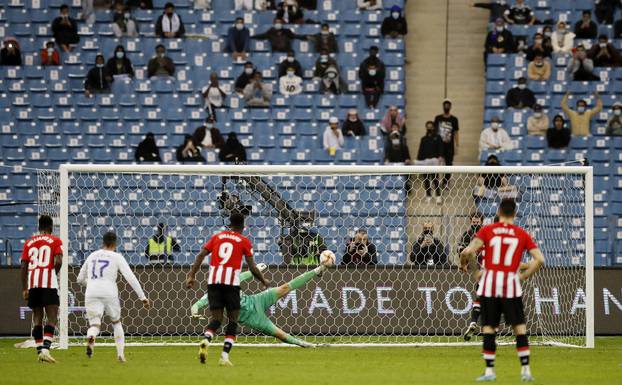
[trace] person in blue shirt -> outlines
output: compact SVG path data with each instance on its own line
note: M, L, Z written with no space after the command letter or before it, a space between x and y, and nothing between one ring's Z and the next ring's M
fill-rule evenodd
M230 27L228 31L226 43L226 51L231 53L233 61L246 60L250 47L250 34L249 29L245 27L243 18L240 17L236 18L234 26Z

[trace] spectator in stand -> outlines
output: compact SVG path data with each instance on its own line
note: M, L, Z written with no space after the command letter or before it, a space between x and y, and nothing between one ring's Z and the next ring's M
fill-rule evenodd
M512 53L516 52L516 45L513 34L505 27L504 19L500 18L496 20L494 29L487 33L485 48L485 52L488 54L497 54Z
M533 61L537 55L539 55L545 58L550 58L553 50L552 46L550 43L550 39L545 39L542 33L537 33L534 35L533 44L526 50L526 57L528 61Z
M234 0L234 10L237 11L252 11L253 9L253 0Z
M531 8L525 4L524 0L516 0L516 3L504 12L504 17L505 21L509 24L524 25L533 25L536 20L535 15Z
M421 139L418 151L417 159L415 165L435 166L444 164L443 153L444 148L442 138L438 135L435 123L429 120L426 124L426 133ZM426 200L429 204L434 194L437 204L442 204L441 191L438 174L424 174L424 186L426 193Z
M243 72L239 75L234 84L234 88L237 93L242 94L245 88L252 80L256 71L252 62L248 61L244 65Z
M276 17L283 20L285 24L304 24L304 14L302 10L299 6L297 0L284 0L277 4L277 10Z
M382 8L382 0L357 0L357 7L361 10L381 10Z
M339 128L339 121L337 117L331 117L329 120L329 126L326 127L323 134L323 148L327 151L330 156L334 156L338 150L340 150L344 144L344 138L343 134Z
M152 132L148 132L143 140L138 144L135 154L135 162L161 162L160 152Z
M156 76L161 77L173 77L175 73L175 67L174 63L170 57L166 56L166 50L163 44L158 44L155 49L156 55L148 63L148 69L147 74L149 78Z
M288 52L292 51L292 40L296 39L305 40L305 36L295 34L290 29L282 27L284 23L283 19L276 18L272 27L265 32L252 37L253 39L268 40L271 45L272 52Z
M155 265L170 263L173 263L173 253L181 251L181 248L177 240L168 234L166 223L158 223L156 233L154 236L150 238L144 252L145 257L148 259L150 264Z
M553 51L553 47L551 38L553 33L552 27L550 25L546 25L542 30L543 38L544 36L543 44L545 47L549 47L551 49L551 53Z
M250 51L250 31L244 24L244 19L241 17L237 17L234 26L230 27L228 31L225 48L227 52L231 53L233 61L242 61L247 59L248 52Z
M153 1L151 0L126 0L126 6L131 9L140 8L138 9L147 10L153 9Z
M406 139L403 135L400 134L398 125L394 124L385 144L385 152L384 156L385 164L394 163L400 163L408 165L412 163L409 150ZM406 190L410 192L410 187L407 186Z
M111 90L111 84L113 80L112 75L105 66L105 60L103 55L99 54L96 57L95 67L88 71L84 84L85 92L85 96L89 97L96 93L109 93Z
M591 20L591 11L585 9L582 13L582 19L575 24L574 32L576 38L581 39L596 39L598 32L598 26L595 22Z
M288 52L286 57L279 65L277 71L278 77L281 77L287 74L287 68L294 68L295 75L302 78L304 75L302 67L299 61L296 59L294 51Z
M247 160L246 150L243 144L238 140L237 136L234 132L228 133L227 139L221 149L219 153L219 159L221 162L239 164L245 164Z
M113 4L112 0L81 0L82 10L82 18L87 24L91 25L95 23L95 10L108 10L113 8Z
M356 109L350 109L347 114L346 118L343 123L342 128L342 132L344 136L353 136L357 137L366 135L366 129L363 122L359 119L358 113Z
M198 148L194 145L193 140L191 135L185 135L183 144L177 148L176 155L177 161L182 163L197 162L203 163L207 161L205 159L201 154Z
M155 33L157 37L164 38L180 38L184 36L185 32L184 24L180 16L175 11L175 7L173 3L169 2L164 6L164 12L157 20L155 26Z
M562 109L570 121L572 135L581 136L586 136L590 135L590 131L591 119L599 113L602 109L603 103L599 95L595 91L594 96L596 97L597 101L595 108L591 109L587 109L587 102L582 99L577 100L576 105L576 110L569 109L568 100L570 93L568 90L562 99L561 104Z
M620 0L595 0L595 15L599 23L604 24L613 24L613 19L616 9L616 8L620 6Z
M371 64L367 68L367 73L363 72L361 79L361 90L368 108L375 109L379 102L381 96L384 92L385 79L379 72L375 65Z
M113 14L113 22L111 27L115 36L118 38L125 37L131 37L133 38L138 36L138 31L137 24L134 18L132 17L130 9L124 6L122 2L116 2L115 5L115 10Z
M595 67L617 67L622 65L622 57L619 52L612 43L608 42L608 37L605 35L600 35L599 38L598 44L594 44L588 52L588 58L592 59Z
M443 113L436 116L434 120L434 124L436 128L436 132L441 138L443 142L443 151L442 155L445 165L453 165L454 156L458 153L459 141L459 123L458 118L451 113L452 103L448 98L443 101ZM446 173L443 179L442 185L443 189L449 182L451 175L452 174Z
M380 59L378 57L379 48L374 45L369 48L369 56L363 60L359 66L358 74L359 78L369 71L369 66L373 65L377 70L378 74L384 79L386 75L386 68L384 62Z
M373 266L377 264L377 253L375 245L370 241L366 230L360 227L356 232L353 238L349 239L346 245L345 252L341 264L347 266Z
M550 148L558 149L567 148L571 139L571 134L570 129L565 126L565 121L562 115L556 115L553 120L553 127L549 128L546 133L547 143Z
M565 22L560 20L557 24L557 29L552 33L551 37L551 41L554 53L565 54L571 54L574 47L574 41L575 33L568 31L567 26Z
M407 34L407 22L402 13L401 7L395 5L390 8L390 16L386 17L383 21L381 27L381 33L384 38L401 38Z
M335 59L329 56L328 51L323 50L320 54L319 58L316 61L314 71L314 78L319 79L324 78L326 72L329 67L333 67L337 69L338 73L338 67L337 63Z
M296 75L294 67L289 67L285 75L279 78L279 90L282 95L286 96L299 95L302 91L302 85L303 79L299 76Z
M599 81L601 78L593 73L594 65L593 61L587 57L587 53L583 45L578 45L572 59L568 61L567 72L572 75L572 80L577 81Z
M254 74L252 81L244 87L243 95L246 102L246 107L269 107L273 92L271 83L263 83L263 78L261 72L256 71Z
M117 45L114 52L114 56L109 59L106 64L107 71L114 77L125 77L134 78L135 74L132 65L131 61L127 57L123 45Z
M479 230L482 227L484 218L482 214L478 212L473 212L475 213L471 214L469 228L463 233L459 242L457 251L459 255L464 248L468 246Z
M217 120L216 113L216 109L225 107L225 99L227 95L225 91L220 87L216 71L210 74L210 83L202 88L201 93L204 99L204 107L208 115L208 117L212 117L215 122Z
M211 117L208 116L205 121L205 124L197 128L194 132L192 136L193 143L195 147L202 149L207 149L222 148L224 144L224 140L219 129L215 127L215 120Z
M509 90L506 95L506 103L508 108L524 109L525 108L532 108L536 101L534 93L527 87L527 79L524 77L520 77L517 82L517 86Z
M612 114L611 118L607 121L606 135L611 136L622 136L622 103L616 102L612 107Z
M492 117L490 126L484 129L480 134L479 147L479 152L488 151L505 151L513 148L512 140L505 129L501 127L501 123L499 117Z
M194 9L201 10L211 10L212 8L212 0L195 0L193 1Z
M345 86L340 76L338 67L334 66L329 66L324 72L324 74L320 81L320 87L319 92L322 94L341 94L345 90Z
M41 60L41 66L56 66L60 65L60 57L59 52L55 49L55 45L53 41L47 41L44 49L42 49L40 54Z
M502 174L496 174L488 173L479 177L473 191L473 196L477 201L483 199L492 200L508 198L517 199L518 195L518 190L515 186L511 185L506 175ZM500 166L501 164L496 155L490 154L485 164L487 166Z
M528 135L545 135L547 130L549 126L549 120L548 116L544 113L541 105L535 103L533 110L533 114L528 118L527 123L527 131Z
M314 35L308 37L308 39L314 42L315 52L320 53L325 51L329 53L338 53L338 45L337 40L335 34L331 32L328 24L322 24L320 32Z
M549 61L544 59L541 53L537 53L533 61L529 63L528 68L528 74L529 80L538 81L545 81L549 80L551 73L551 65Z
M0 65L7 66L22 66L22 60L20 48L18 43L16 39L12 37L7 37L4 41L4 47L0 51Z
M392 131L393 125L398 125L398 130L403 136L406 132L406 120L404 116L400 112L397 106L392 105L394 106L390 106L382 120L380 124L380 128L383 135L389 135Z
M70 52L73 48L72 46L79 42L79 38L77 26L77 22L69 16L69 7L64 3L60 8L60 15L52 21L52 31L57 45L65 52Z
M410 257L410 262L421 267L425 266L430 267L444 267L448 266L447 254L444 245L439 239L434 236L434 225L430 222L425 222L423 225L423 232L414 244Z
M506 0L493 0L488 2L477 2L473 3L473 7L481 8L489 10L489 22L494 23L498 19L504 17L506 11L510 10L510 6L508 5Z

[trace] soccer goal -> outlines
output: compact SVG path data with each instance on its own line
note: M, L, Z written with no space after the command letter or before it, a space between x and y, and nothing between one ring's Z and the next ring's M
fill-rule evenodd
M81 341L88 327L84 312L84 289L75 282L79 267L89 253L99 248L103 232L114 229L120 239L118 251L126 257L153 303L153 309L144 310L130 288L121 282L122 317L128 342L148 344L179 344L196 342L207 322L190 319L190 306L206 292L206 268L200 273L198 289L187 290L182 283L193 259L210 235L225 228L230 212L241 211L248 215L245 233L253 242L257 262L268 264L266 275L276 287L313 268L323 247L337 254L337 266L266 307L266 313L279 328L310 342L334 344L460 344L475 298L475 280L457 269L459 248L469 241L472 224L492 222L499 200L510 197L518 202L517 222L531 233L546 257L546 266L523 286L528 329L533 343L594 347L592 167L573 166L547 167L290 165L277 166L93 165L62 165L58 171L41 171L38 179L40 211L57 217L65 250L61 279L60 343L62 347ZM150 261L149 239L155 235L160 223L165 225L168 260ZM273 344L279 341L242 326L240 341L252 344ZM243 293L251 296L263 290L255 281L241 285ZM501 326L500 341L512 341L510 328Z

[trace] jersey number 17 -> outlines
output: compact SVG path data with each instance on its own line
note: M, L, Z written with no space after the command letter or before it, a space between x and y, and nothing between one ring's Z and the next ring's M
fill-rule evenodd
M504 256L503 263L504 266L511 266L512 264L513 258L519 242L517 238L494 236L490 241L493 251L492 261L493 265L500 265L501 255L502 249L502 245L507 245L506 251Z

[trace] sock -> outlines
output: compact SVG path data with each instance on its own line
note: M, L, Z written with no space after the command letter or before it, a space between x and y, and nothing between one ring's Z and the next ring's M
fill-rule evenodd
M480 303L477 299L476 301L474 301L473 307L471 313L471 322L477 323L480 315L481 310Z
M91 337L95 338L99 335L100 331L100 330L99 326L91 326L87 331L87 339Z
M205 338L210 342L211 342L214 336L220 327L221 325L221 321L216 320L212 320L208 325L204 333Z
M494 334L484 334L483 339L483 357L485 361L486 367L485 375L494 375L494 366L496 355L496 345L495 341L496 335Z
M191 310L191 314L198 314L203 308L207 307L209 303L208 300L208 296L207 294L202 297L195 303L192 305Z
M516 335L516 344L517 354L519 358L521 365L521 374L530 374L529 362L530 360L530 353L528 341L528 337L525 335Z
M32 330L32 335L35 340L37 354L40 353L43 348L43 326L41 325L35 325Z
M43 349L48 350L52 347L51 346L54 336L55 328L55 326L51 325L45 325L43 329Z
M229 360L229 354L233 346L235 340L235 336L231 336L227 335L225 338L223 346L223 350L221 354L221 358L225 360Z
M118 357L124 357L124 350L125 342L123 326L122 326L121 322L116 322L118 323L113 324L113 328L116 348Z
M288 334L287 333L285 340L285 342L290 344L299 346L304 347L304 348L313 346L312 344L305 341L299 339L295 337Z
M291 281L288 284L290 288L290 290L295 290L301 287L302 287L317 275L316 269L307 272L295 278Z

